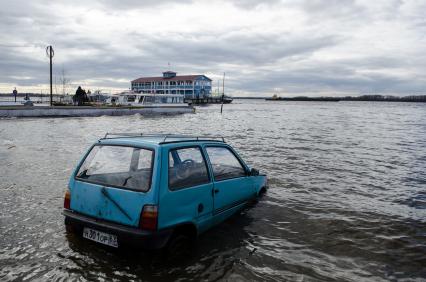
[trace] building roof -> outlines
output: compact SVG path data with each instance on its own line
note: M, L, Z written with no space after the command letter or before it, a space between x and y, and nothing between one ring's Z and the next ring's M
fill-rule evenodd
M209 80L211 81L212 80L204 75L182 75L180 76L175 76L170 78L158 77L141 77L130 82L133 83L152 82L167 81L179 81L194 80L199 77L203 76Z

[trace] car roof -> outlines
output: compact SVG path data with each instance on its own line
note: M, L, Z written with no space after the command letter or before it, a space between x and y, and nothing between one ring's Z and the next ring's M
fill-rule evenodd
M156 147L160 146L164 144L179 143L192 142L198 143L199 142L211 142L226 143L223 137L213 136L191 136L187 135L165 134L152 134L130 133L107 133L104 138L99 139L99 143L103 144L118 145L143 146L152 147Z

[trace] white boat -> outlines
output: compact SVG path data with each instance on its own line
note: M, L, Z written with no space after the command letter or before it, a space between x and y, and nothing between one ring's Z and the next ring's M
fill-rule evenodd
M178 107L188 107L188 103L184 103L184 95L178 94L153 94L147 93L125 92L121 92L123 93L109 97L106 101L107 104L116 105L127 106L142 107L146 106L155 107L171 107L169 106Z

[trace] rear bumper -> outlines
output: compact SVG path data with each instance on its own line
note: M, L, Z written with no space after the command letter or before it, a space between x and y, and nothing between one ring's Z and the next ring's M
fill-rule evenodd
M111 234L117 235L119 247L126 246L139 247L145 249L159 249L164 247L172 234L174 230L170 229L157 231L150 231L140 230L136 228L123 225L102 220L76 213L70 210L62 210L66 220L66 224L68 225L80 235L81 235L84 227L92 228L96 230Z

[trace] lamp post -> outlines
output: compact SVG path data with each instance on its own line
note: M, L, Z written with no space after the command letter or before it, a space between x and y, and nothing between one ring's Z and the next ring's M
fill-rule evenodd
M53 106L53 99L52 82L52 59L54 56L54 51L51 45L50 45L46 47L46 53L49 58L50 64L50 106Z

